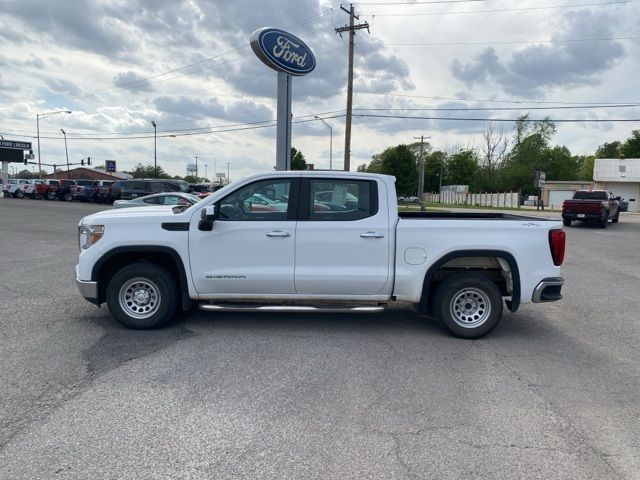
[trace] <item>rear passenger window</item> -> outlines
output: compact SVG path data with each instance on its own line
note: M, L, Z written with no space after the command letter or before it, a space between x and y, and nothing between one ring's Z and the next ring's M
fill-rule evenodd
M310 192L309 219L313 221L350 221L363 219L375 215L378 209L376 182L360 180L332 180L310 179Z
M152 193L160 193L168 190L163 183L157 182L151 182L150 184L150 188Z

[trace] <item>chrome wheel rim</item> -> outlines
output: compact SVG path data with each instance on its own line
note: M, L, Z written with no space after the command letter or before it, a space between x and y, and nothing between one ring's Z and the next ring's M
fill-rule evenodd
M138 319L145 319L150 317L158 311L161 301L161 296L158 288L156 284L148 279L140 277L136 277L124 283L119 292L119 303L121 308L128 316Z
M464 328L477 328L486 322L491 313L491 303L487 293L477 288L469 287L460 290L454 294L450 303L450 314L456 324Z

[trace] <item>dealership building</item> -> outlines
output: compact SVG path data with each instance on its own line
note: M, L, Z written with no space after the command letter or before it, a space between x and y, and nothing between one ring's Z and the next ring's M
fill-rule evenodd
M594 175L595 189L602 189L610 191L616 196L620 196L629 202L628 212L640 212L639 208L640 192L640 158L620 158L618 159L596 159L594 165Z
M125 180L131 178L131 175L120 172L107 172L103 170L86 167L71 168L68 172L62 165L57 173L44 176L47 179L75 179L98 180L111 180L115 181L120 180Z

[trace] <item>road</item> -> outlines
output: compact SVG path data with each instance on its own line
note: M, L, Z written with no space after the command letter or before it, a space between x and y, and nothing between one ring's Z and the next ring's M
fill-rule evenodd
M474 342L450 338L429 321L403 309L360 315L218 313L190 312L166 329L144 332L125 330L112 322L105 307L98 309L80 298L74 285L73 270L77 254L76 226L80 217L103 208L95 205L0 198L0 352L0 479L83 479L92 478L161 479L256 478L295 479L406 478L601 479L640 478L640 328L639 215L622 215L620 223L604 230L588 226L569 227L563 302L524 306L515 314L508 314L491 336Z

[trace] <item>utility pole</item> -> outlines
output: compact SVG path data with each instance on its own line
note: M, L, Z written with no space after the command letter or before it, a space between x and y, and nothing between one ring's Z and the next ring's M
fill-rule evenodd
M420 137L412 137L416 140L420 140L419 168L419 173L418 198L419 202L421 206L421 210L424 211L423 195L424 191L424 178L425 166L423 149L424 145L424 141L425 137L422 133ZM432 137L427 137L425 138L429 139Z
M350 171L350 151L351 135L352 113L353 81L353 67L354 55L355 31L361 29L366 29L370 33L369 28L369 24L366 22L356 25L354 23L354 19L359 20L359 16L355 15L354 5L350 3L350 7L348 10L341 5L340 8L344 11L349 14L349 25L334 29L341 37L343 32L349 32L349 51L348 74L347 99L345 133L344 166L344 171Z
M196 183L199 183L198 176L198 156L193 157L195 158L196 174Z

